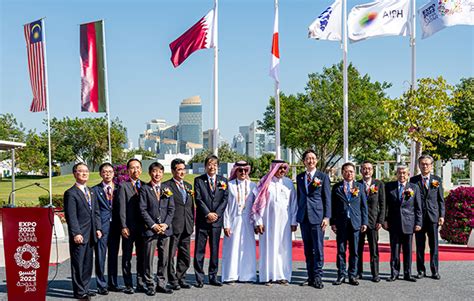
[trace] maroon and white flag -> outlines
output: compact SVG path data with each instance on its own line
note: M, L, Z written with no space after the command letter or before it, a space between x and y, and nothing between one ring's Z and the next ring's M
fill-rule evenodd
M171 50L171 62L175 68L185 61L187 57L197 50L213 48L217 45L217 26L215 26L216 14L216 10L212 9L194 25L169 45Z
M272 42L271 55L272 53L270 71L270 76L274 78L276 82L280 83L279 82L279 68L280 58L279 49L279 45L278 20L278 6L276 6L275 9L274 29L273 33Z

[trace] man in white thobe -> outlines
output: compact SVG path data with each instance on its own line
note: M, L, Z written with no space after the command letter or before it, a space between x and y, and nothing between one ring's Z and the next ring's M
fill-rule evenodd
M246 161L237 161L230 174L229 181L229 194L228 203L224 215L224 234L222 264L222 281L228 284L232 284L237 281L242 282L256 282L256 244L253 224L251 220L251 212L253 203L255 198L254 191L257 185L249 180L250 166Z
M255 222L255 232L261 235L259 239L260 252L259 267L259 281L267 284L278 283L283 285L287 285L291 279L292 269L292 232L297 231L296 213L297 215L297 205L296 192L292 181L286 177L289 167L285 161L279 160L273 160L270 172L260 180L257 190L258 192L256 199L252 208L253 218Z

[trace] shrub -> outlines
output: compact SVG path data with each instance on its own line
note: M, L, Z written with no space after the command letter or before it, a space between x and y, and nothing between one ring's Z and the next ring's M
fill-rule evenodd
M63 195L61 194L53 194L52 197L52 205L58 209L62 209L64 205L63 199ZM49 205L49 195L42 195L38 197L39 202L41 207Z
M120 185L121 183L129 180L129 175L128 173L126 164L122 164L124 165L118 165L114 166L114 176L113 181L115 185Z
M446 212L445 217L445 222L440 232L441 237L451 243L462 244L467 244L471 230L474 225L474 215L473 211L474 207L474 187L460 187L451 191L445 201Z

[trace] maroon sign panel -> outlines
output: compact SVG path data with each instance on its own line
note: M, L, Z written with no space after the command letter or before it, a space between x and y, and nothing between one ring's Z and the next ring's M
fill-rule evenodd
M8 300L14 301L17 300L45 300L47 287L49 261L51 248L51 244L53 221L53 210L50 208L2 208L2 215L4 247Z

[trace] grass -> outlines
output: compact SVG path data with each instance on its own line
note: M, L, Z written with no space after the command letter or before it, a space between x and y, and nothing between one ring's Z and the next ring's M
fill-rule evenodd
M15 195L15 206L35 206L39 205L38 197L41 195L47 195L46 191L36 186L32 186L16 192ZM70 175L58 176L52 178L52 194L62 194L75 183L74 177L71 173ZM15 188L17 189L34 183L38 183L44 188L49 189L49 180L47 177L17 177L15 180ZM0 181L0 205L8 203L9 194L11 193L12 189L11 178L2 178ZM88 186L93 186L100 183L101 179L98 172L90 173L88 184ZM186 175L185 180L192 184L196 175ZM147 173L142 173L141 180L147 182L151 179ZM172 175L168 173L163 176L163 181L170 179Z

